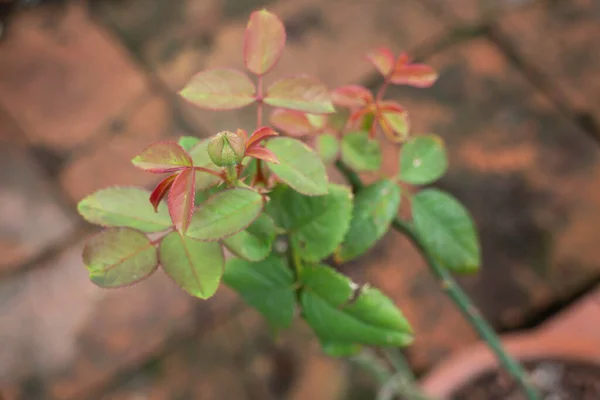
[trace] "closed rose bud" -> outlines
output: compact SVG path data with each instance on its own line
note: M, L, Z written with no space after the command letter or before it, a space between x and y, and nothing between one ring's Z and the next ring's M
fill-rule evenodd
M211 139L208 145L208 153L212 161L218 166L232 166L240 163L244 157L245 153L245 144L242 138L235 133L228 131L221 131Z

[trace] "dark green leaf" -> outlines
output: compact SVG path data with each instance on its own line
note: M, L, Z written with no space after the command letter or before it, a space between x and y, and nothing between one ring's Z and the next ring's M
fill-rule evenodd
M275 226L271 218L264 214L261 214L247 229L224 240L224 243L230 251L242 258L249 261L259 261L264 259L270 254L272 245L276 235Z
M198 241L176 232L172 232L162 239L159 250L161 264L166 273L183 289L192 295L204 299L211 297L219 287L220 279L223 274L225 261L221 246L218 242L208 243Z
M382 158L380 146L378 141L369 139L367 132L354 132L346 135L342 138L341 147L341 157L343 162L356 171L376 171L381 168Z
M223 279L224 283L239 293L246 303L255 308L276 328L285 328L289 326L293 318L295 303L294 277L292 272L281 258L275 256L271 256L265 260L256 263L252 263L239 259L232 259L228 261Z
M150 202L150 192L144 189L132 187L112 187L100 190L80 201L78 205L78 211L88 222L107 227L129 227L145 232L157 232L170 228L172 224L165 202L160 204L156 213Z
M210 241L222 239L233 235L247 228L259 215L263 207L263 200L262 195L252 190L238 188L221 191L210 198L199 206L194 213L190 224L187 231L187 235L195 239L206 241Z
M449 269L458 272L466 273L475 272L480 266L480 249L474 224L467 210L452 196L436 189L426 189L415 195L412 199L412 216L415 230L425 244L426 248L438 261Z
M393 182L386 179L377 182L364 188L357 193L355 199L353 213L350 228L344 239L344 243L336 250L336 261L343 262L350 260L364 253L376 243L387 231L392 221L397 215L401 200L400 188Z
M120 287L134 283L145 278L155 271L158 265L158 260L156 248L143 232L129 228L111 228L103 231L89 239L83 251L83 260L89 272L90 279L99 286L107 288Z
M407 141L403 147L401 152L399 177L402 181L413 184L419 185L431 183L441 177L446 171L448 164L445 148L442 139L434 135L429 135L425 136L416 136Z
M318 261L330 255L342 241L349 227L352 210L352 195L349 189L340 185L329 184L329 194L322 196L306 196L296 192L288 187L280 185L270 194L271 200L267 205L267 212L274 218L275 224L289 232L291 244L299 253L302 258L309 261Z
M366 286L361 289L346 277L326 266L311 266L304 269L301 277L304 287L301 296L304 317L320 339L324 342L348 343L378 346L406 346L412 342L413 336L410 325L392 301L376 289Z
M310 148L300 141L291 138L280 137L269 140L266 147L274 153L281 164L267 163L268 168L284 182L299 192L308 195L322 195L327 193L327 177L325 167L319 157Z

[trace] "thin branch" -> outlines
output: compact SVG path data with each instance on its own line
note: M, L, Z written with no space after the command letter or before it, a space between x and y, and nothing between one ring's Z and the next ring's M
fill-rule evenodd
M516 380L529 400L539 400L539 395L529 378L527 373L520 364L507 353L502 344L500 339L494 330L484 318L468 296L457 283L444 266L439 263L429 254L420 238L409 223L397 218L391 223L394 229L404 234L419 250L425 259L431 271L444 291L472 327L487 344L505 370ZM340 162L335 165L357 191L364 186L358 175Z

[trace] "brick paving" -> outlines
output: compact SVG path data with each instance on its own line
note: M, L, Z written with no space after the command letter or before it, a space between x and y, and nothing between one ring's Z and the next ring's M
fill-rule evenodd
M489 319L500 329L517 329L539 312L578 292L600 277L600 258L594 241L600 234L600 152L595 135L600 122L600 87L596 76L600 66L595 50L600 31L600 2L596 0L557 1L417 0L278 0L130 0L125 2L90 0L25 11L14 18L0 43L0 398L4 400L57 399L311 399L327 392L327 398L349 398L364 383L345 363L323 357L307 329L301 323L274 342L256 312L246 309L224 288L212 301L200 302L184 294L161 273L134 287L103 291L89 282L80 259L82 237L95 232L74 213L75 202L98 188L118 184L151 185L156 177L135 170L128 160L152 141L191 132L203 135L223 128L250 127L255 123L252 112L205 113L176 100L174 94L196 70L210 66L241 66L241 37L248 12L263 5L279 14L288 25L289 45L273 77L305 71L319 77L332 87L350 82L372 83L376 79L361 53L381 45L423 56L442 73L437 84L428 90L397 89L389 93L407 106L416 132L435 132L446 138L451 160L450 172L438 185L458 196L474 214L483 241L484 267L480 274L460 280ZM417 370L425 370L445 355L477 339L439 290L417 252L398 234L390 232L371 253L341 268L356 279L377 285L401 306L417 331L417 342L406 353ZM393 150L387 151L385 169L394 171Z

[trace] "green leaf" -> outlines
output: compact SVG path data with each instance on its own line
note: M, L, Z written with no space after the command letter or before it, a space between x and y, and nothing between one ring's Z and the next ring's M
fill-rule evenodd
M344 262L353 259L363 254L375 244L387 231L392 221L397 215L401 200L400 188L392 181L386 179L377 182L362 189L356 194L352 218L349 231L346 235L342 244L336 251L336 262Z
M401 153L399 178L405 182L417 185L427 184L433 182L442 176L445 172L448 166L448 162L444 144L441 138L435 135L428 135L426 136L416 136L407 141L403 147Z
M181 136L178 141L178 145L185 149L188 153L191 149L201 142L199 138L191 136Z
M84 219L93 224L108 227L129 227L145 232L158 232L169 228L173 225L169 216L166 205L162 203L157 207L159 211L155 212L149 200L151 193L144 189L132 187L113 187L100 190L86 197L78 203L78 211Z
M267 163L267 167L284 182L299 192L306 195L322 195L327 193L327 182L328 180L325 167L319 157L307 146L303 143L294 139L282 137L270 139L266 146L270 150L276 155L280 162L280 164Z
M224 271L225 260L221 245L216 242L210 243L202 242L176 232L172 232L163 238L159 248L160 262L164 270L180 287L193 296L205 299L213 296L217 289Z
M103 231L89 239L83 250L83 260L89 272L90 278L96 285L107 288L126 286L144 279L155 271L158 265L158 260L156 248L143 232L129 228L111 228Z
M303 259L314 262L322 259L330 255L342 241L349 227L352 210L352 195L349 189L338 185L330 184L328 195L314 197L302 195L283 185L278 186L271 194L271 200L266 207L267 211L274 219L276 225L284 229L289 233L291 244L297 250Z
M198 206L209 199L211 197L216 194L225 190L227 190L227 186L223 185L216 185L210 187L206 189L198 190L196 191L195 200L195 206Z
M354 132L346 135L342 138L341 147L341 157L343 162L355 171L376 171L381 168L382 160L380 145L378 141L369 139L367 132Z
M180 146L174 142L163 141L154 143L148 147L140 154L135 157L132 161L133 165L139 168L150 172L161 173L166 173L184 169L184 168L192 166L192 160L189 154Z
M331 98L330 92L324 84L314 78L306 76L296 76L282 79L273 83L268 89L265 97L263 101L267 104L276 107L318 114L327 114L335 111Z
M192 158L193 166L207 168L218 172L221 169L213 163L209 155L207 150L210 139L203 139L188 152ZM205 173L201 171L197 171L196 176L196 189L204 189L212 186L219 182L219 178L210 174Z
M327 340L320 340L321 345L323 352L331 357L349 357L355 355L361 351L362 346L352 343L339 342Z
M259 261L265 259L271 252L272 245L276 235L275 226L271 218L264 214L261 214L247 229L232 236L224 240L224 243L231 252L244 259L250 261Z
M259 215L263 207L263 199L260 194L252 190L238 188L223 191L218 193L199 206L194 213L190 224L188 228L187 235L195 239L207 241L212 241L226 238L235 234L247 228Z
M323 161L323 162L328 163L332 161L337 157L339 150L340 145L338 139L334 135L326 134L322 134L317 137L317 142L316 146L317 152Z
M303 316L323 342L331 342L380 346L405 346L411 343L413 339L411 327L400 311L391 300L376 289L366 286L361 289L349 279L329 267L321 265L305 267L302 274L301 279L304 285L304 289L301 294L301 303L303 310Z
M272 255L264 261L252 263L239 259L229 259L223 278L224 283L239 293L245 302L259 311L269 322L274 328L286 328L291 324L294 314L295 302L294 277L292 272L281 258Z
M253 82L243 73L239 71L231 69L211 69L199 73L194 76L187 85L180 93L184 98L199 107L214 110L228 110L240 108L255 102L255 95L256 91Z
M443 265L453 271L463 273L470 273L478 270L480 263L480 250L475 226L467 210L452 196L437 189L426 189L415 195L412 199L412 216L415 229L429 252Z
M244 62L249 71L257 75L262 75L268 72L275 66L282 54L285 45L286 37L286 33L283 24L277 16L264 9L252 13L248 22L244 37Z

